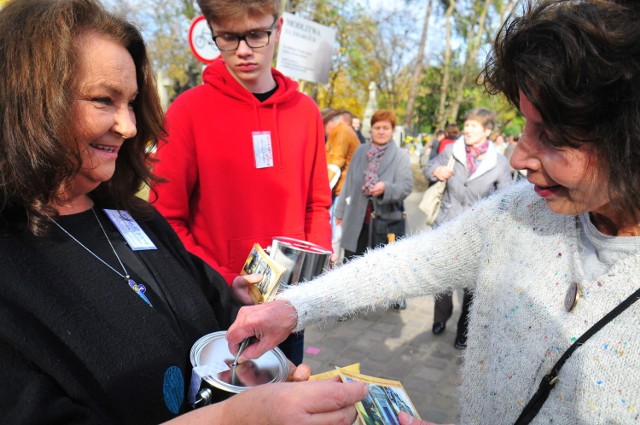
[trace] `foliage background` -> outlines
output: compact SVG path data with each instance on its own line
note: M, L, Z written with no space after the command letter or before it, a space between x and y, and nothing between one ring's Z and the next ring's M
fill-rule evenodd
M520 134L524 122L517 110L503 99L487 95L477 78L495 36L506 15L513 6L513 0L401 0L373 3L362 0L288 0L282 6L289 12L325 25L337 27L338 32L329 84L318 84L301 81L301 90L313 97L320 107L331 107L350 110L355 116L363 117L371 81L378 86L377 107L394 110L408 135L431 133L450 122L462 123L466 111L475 106L487 107L498 112L500 130L506 134ZM203 66L194 58L189 49L187 35L190 22L200 11L192 0L106 0L107 7L137 23L144 33L155 68L160 74L159 82L167 87L170 100L183 91L200 83ZM416 68L420 68L418 82L412 94L411 89ZM415 103L408 114L409 96L414 96ZM426 38L420 56L421 34ZM429 34L422 34L426 24Z

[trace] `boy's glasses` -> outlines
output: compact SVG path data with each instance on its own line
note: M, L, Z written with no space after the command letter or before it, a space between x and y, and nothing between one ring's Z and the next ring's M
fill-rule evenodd
M257 30L251 31L241 34L224 34L216 36L213 36L213 40L220 51L233 51L237 50L241 41L245 41L248 47L253 49L265 47L270 43L270 36L273 31L277 21L277 18L269 30Z

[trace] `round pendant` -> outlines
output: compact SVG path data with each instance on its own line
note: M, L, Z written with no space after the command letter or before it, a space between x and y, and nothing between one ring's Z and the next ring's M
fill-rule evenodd
M564 305L567 312L571 312L577 303L578 286L577 282L572 282L569 287L565 296Z

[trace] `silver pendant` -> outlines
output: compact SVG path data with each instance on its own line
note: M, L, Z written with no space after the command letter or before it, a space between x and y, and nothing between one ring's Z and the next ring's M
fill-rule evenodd
M577 298L579 290L578 282L572 282L569 287L565 296L564 305L566 311L571 312L577 303Z

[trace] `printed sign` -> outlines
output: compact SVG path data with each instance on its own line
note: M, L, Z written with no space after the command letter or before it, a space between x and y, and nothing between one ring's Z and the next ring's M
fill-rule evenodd
M289 13L284 12L284 23L279 42L278 55L276 67L282 73L293 78L324 84L328 83L329 75L332 63L332 55L334 50L337 28L325 26Z

